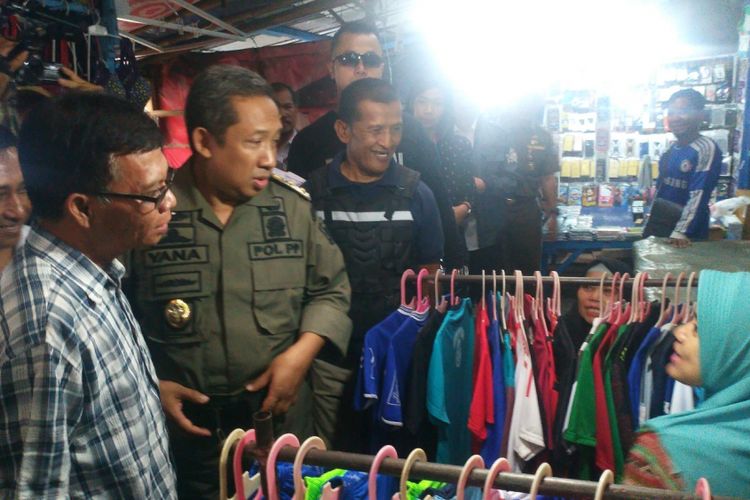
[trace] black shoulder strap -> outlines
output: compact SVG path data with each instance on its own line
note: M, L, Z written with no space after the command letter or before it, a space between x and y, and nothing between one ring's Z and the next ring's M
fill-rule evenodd
M416 190L421 178L420 172L398 165L396 166L397 184L400 194L408 198L412 198Z
M328 166L324 166L313 171L309 176L307 189L312 199L313 205L318 206L319 204L319 200L321 200L330 194L328 186Z

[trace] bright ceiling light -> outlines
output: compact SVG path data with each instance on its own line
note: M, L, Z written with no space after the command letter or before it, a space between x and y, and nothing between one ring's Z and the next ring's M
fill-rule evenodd
M646 82L660 64L686 55L680 45L670 21L653 1L641 0L573 0L565 2L546 0L520 2L512 0L464 0L459 4L446 0L416 0L412 15L413 22L431 49L442 73L452 82L459 93L485 107L510 102L528 92L542 92L554 85L560 85L565 88L615 88L639 82Z

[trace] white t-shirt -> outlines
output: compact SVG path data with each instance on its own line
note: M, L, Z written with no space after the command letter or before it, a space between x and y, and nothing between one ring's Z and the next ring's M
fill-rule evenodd
M524 462L529 460L546 448L536 387L534 379L532 363L524 333L519 332L516 347L515 396L511 424L509 431L507 457L513 471L520 472Z

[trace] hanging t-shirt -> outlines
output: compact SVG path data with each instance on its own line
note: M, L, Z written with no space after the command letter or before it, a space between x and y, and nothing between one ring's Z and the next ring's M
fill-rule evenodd
M437 459L439 463L462 465L471 454L471 436L467 426L472 396L472 387L474 343L474 326L472 301L465 297L458 306L448 311L436 337L430 362L428 377L427 406L428 412L438 427L438 438Z
M403 402L406 395L406 378L411 365L414 345L419 331L427 319L428 311L422 313L412 313L391 336L387 352L385 368L383 374L383 384L381 388L381 396L379 418L381 422L390 426L402 427L404 422L403 413Z
M505 422L503 426L503 435L501 445L501 455L507 458L508 440L514 405L515 405L515 356L512 347L510 334L507 330L502 332L502 339L503 372L505 385L506 399Z
M643 371L648 352L651 347L661 334L661 328L654 326L648 333L643 341L638 348L633 358L628 371L628 391L631 408L632 423L634 432L640 427L640 410L641 386Z
M544 432L530 353L530 347L527 342L526 335L521 326L515 323L511 316L508 327L516 332L516 347L515 398L508 440L507 458L513 471L521 472L525 462L530 460L545 448Z
M596 442L595 447L595 465L602 470L608 469L613 470L615 469L611 430L614 422L610 422L607 402L608 398L607 390L604 380L605 359L615 341L620 327L619 323L613 323L601 341L594 355L592 363L592 369L594 380L595 404L595 422L594 433Z
M663 339L669 335L673 327L672 323L667 323L661 329L660 335L656 340L649 348L646 353L643 370L641 377L641 383L639 409L639 425L643 425L645 421L652 417L651 413L652 407L652 401L654 398L654 363L656 360L654 354L659 347ZM662 391L656 398L663 406L663 386Z
M553 436L554 447L551 462L553 470L562 477L566 477L570 461L568 448L563 439L563 428L566 412L570 399L573 384L575 380L576 373L577 351L567 330L567 325L566 321L559 321L554 334L554 340L553 345L557 383L556 387L559 395L558 404L554 419Z
M670 330L659 342L658 342L651 356L652 364L652 393L649 418L653 418L664 415L671 401L671 391L667 397L667 385L669 377L666 372L666 366L673 351L673 345L676 339Z
M691 410L695 408L695 404L694 391L692 387L675 380L673 387L670 408L670 413L673 414Z
M489 321L485 302L481 301L478 305L475 318L474 367L473 379L474 387L468 422L468 427L472 435L473 442L472 447L472 452L479 452L487 436L487 426L494 423L494 410L492 370L492 364L487 336Z
M365 336L364 345L357 376L354 406L356 410L362 411L375 404L380 396L382 381L382 377L385 366L391 335L410 317L411 309L404 307L400 307L368 331Z
M487 426L487 434L486 439L479 453L484 460L485 464L491 464L501 456L501 452L506 410L506 395L503 368L499 323L496 318L491 321L488 336L491 362L494 418L492 423Z
M593 368L593 357L600 343L611 326L606 323L602 323L589 341L582 344L578 367L577 379L571 401L568 424L564 432L564 437L567 441L592 448L596 446L596 397Z

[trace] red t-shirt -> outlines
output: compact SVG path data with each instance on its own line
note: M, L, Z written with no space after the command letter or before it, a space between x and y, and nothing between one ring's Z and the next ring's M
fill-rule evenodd
M486 425L494 423L494 408L492 378L492 369L488 339L489 320L486 308L480 304L477 309L475 320L474 365L474 390L469 414L468 427L473 437L472 449L477 454L487 436ZM499 391L505 388L498 388Z

